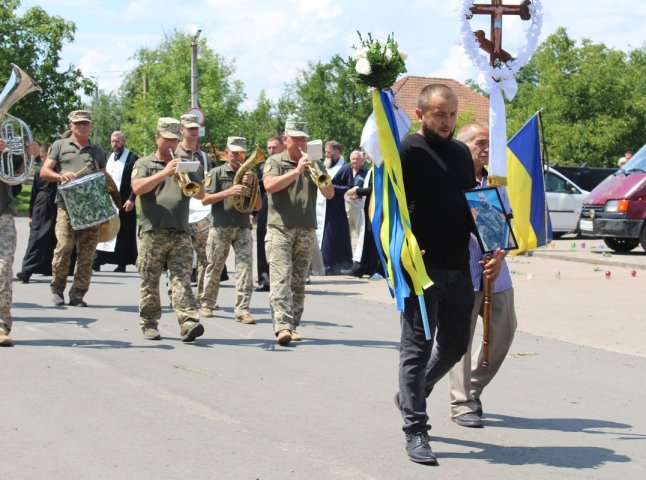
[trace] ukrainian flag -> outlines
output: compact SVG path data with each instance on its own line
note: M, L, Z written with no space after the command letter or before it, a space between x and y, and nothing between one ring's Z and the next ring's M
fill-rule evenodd
M539 119L537 113L507 142L507 190L513 214L513 232L519 248L512 253L516 254L547 244L552 240L552 231L545 196L544 178L539 136Z

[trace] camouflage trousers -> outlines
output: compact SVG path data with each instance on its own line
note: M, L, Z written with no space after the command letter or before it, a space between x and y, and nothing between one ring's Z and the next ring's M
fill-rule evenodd
M80 230L73 230L68 212L64 209L58 207L55 231L57 242L52 261L52 279L50 285L52 293L62 295L66 287L72 251L76 244L77 255L73 281L69 293L70 300L81 300L89 289L92 273L92 264L98 240L99 225L94 226Z
M199 315L190 283L190 276L192 268L192 247L190 237L186 232L175 229L159 229L141 233L139 239L139 253L137 261L137 267L141 278L139 308L140 320L140 326L157 327L158 321L161 317L160 280L164 264L168 266L172 296L172 304L180 325L187 321L199 322Z
M189 224L189 226L191 233L191 242L197 258L197 272L196 301L199 306L204 288L204 281L206 269L208 263L206 251L208 236L209 238L209 230L213 220L211 214L210 214L202 220Z
M236 299L234 311L236 317L249 313L249 307L253 286L253 241L250 227L212 227L209 232L209 236L207 244L207 251L208 265L206 271L204 290L201 305L211 308L215 308L220 285L220 275L232 245L235 254L236 284Z
M270 292L269 297L275 333L285 329L292 330L299 326L304 308L305 284L308 275L315 235L313 228L292 228L274 225L268 225L265 241L265 248L270 270Z
M8 213L0 215L0 331L7 334L11 331L12 325L12 320L10 310L12 299L12 284L13 276L12 269L16 245L16 231L13 214Z

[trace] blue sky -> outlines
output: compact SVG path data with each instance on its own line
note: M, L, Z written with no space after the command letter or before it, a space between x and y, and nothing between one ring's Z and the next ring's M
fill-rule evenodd
M213 50L235 63L235 77L243 82L248 97L245 107L252 108L262 88L274 100L283 94L285 83L292 81L299 70L305 68L308 61L328 61L336 52L347 58L352 52L352 45L357 43L356 31L369 32L379 39L393 32L401 48L408 52L408 74L464 80L478 76L459 44L459 23L456 10L463 0L401 0L395 3L376 0L195 0L191 1L121 0L102 1L94 0L22 0L22 8L39 5L49 13L75 22L77 29L74 43L66 45L62 53L63 63L76 65L88 76L98 78L100 90L111 91L118 88L124 73L136 66L130 58L139 47L155 47L167 32L177 30L193 33L199 28ZM646 2L635 0L542 0L544 13L541 40L563 25L573 39L589 38L613 48L628 50L641 47L644 41L643 28L646 23ZM513 54L523 43L524 22L505 18L503 46ZM488 23L473 21L473 27L489 29ZM507 0L509 4L520 2Z

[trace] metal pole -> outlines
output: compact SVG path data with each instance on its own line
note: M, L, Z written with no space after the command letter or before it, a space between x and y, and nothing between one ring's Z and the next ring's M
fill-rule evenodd
M201 30L197 30L195 35L191 44L191 107L198 107L198 78L197 55L197 40L201 33Z
M97 76L93 78L95 78L95 88L93 98L93 109L95 114L97 114L99 109L99 77ZM93 129L93 143L97 144L97 137L98 133L96 124ZM97 115L94 117L96 118L99 116Z

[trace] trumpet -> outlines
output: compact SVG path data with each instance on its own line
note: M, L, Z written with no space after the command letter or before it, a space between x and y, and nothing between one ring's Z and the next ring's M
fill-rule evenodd
M191 180L187 172L176 172L175 176L181 189L183 194L188 197L192 197L199 193L201 187L199 183ZM172 149L169 149L170 154L172 159L175 160L176 158Z
M308 172L312 180L317 187L318 188L324 188L330 185L332 181L330 175L325 172L323 172L318 168L318 164L315 160L311 165L308 166ZM307 152L300 149L302 154L307 155Z

